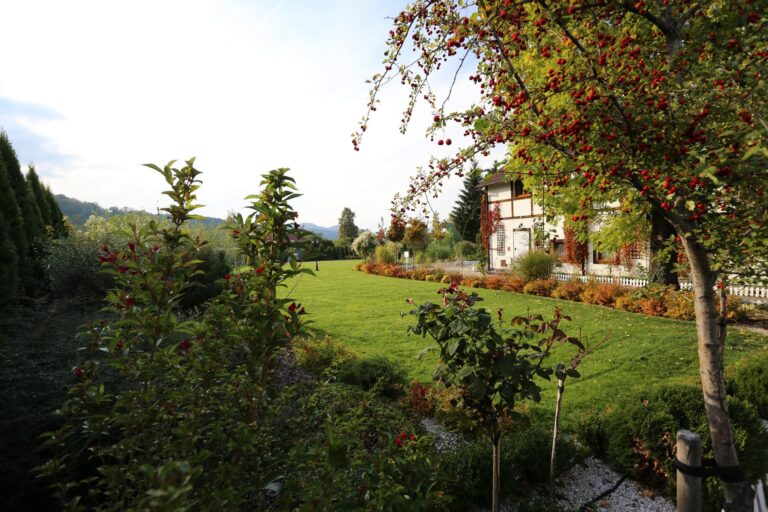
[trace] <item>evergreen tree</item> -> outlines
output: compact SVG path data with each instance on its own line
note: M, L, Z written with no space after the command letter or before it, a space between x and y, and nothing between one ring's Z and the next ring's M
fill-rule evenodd
M0 134L0 156L4 162L10 183L15 193L16 201L21 212L23 227L27 243L27 250L32 241L39 237L44 235L44 228L40 212L30 194L25 180L15 151L10 141L6 132L2 131Z
M462 240L474 242L480 229L480 213L481 199L483 195L483 191L479 186L481 179L480 175L475 164L469 175L466 176L463 183L464 187L460 194L455 206L451 213L451 218L455 228Z
M45 195L47 203L48 203L51 216L51 224L53 231L55 237L59 238L68 236L70 227L55 197L50 188L46 186L45 189Z
M42 222L44 226L52 226L53 222L51 216L50 206L46 197L44 189L40 182L39 178L33 165L29 165L28 171L26 177L30 196L34 201L39 211Z
M26 239L24 235L23 225L20 211L16 202L15 195L9 181L7 172L4 162L0 158L0 301L4 302L16 296L18 292L19 267L20 255L26 253ZM23 248L23 253L19 248Z
M343 210L339 219L338 235L339 239L349 243L357 237L359 233L359 228L354 224L355 213L349 208L345 207Z

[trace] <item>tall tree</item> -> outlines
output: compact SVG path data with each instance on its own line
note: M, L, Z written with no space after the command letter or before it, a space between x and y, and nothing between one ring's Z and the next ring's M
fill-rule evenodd
M427 246L429 242L429 233L427 224L421 220L416 218L412 218L408 220L403 239L405 245L416 253L424 250Z
M474 242L480 229L481 201L483 195L483 191L480 187L481 177L477 164L473 162L472 168L469 174L464 178L463 187L455 206L451 212L450 216L455 228L462 240Z
M435 113L429 133L440 144L446 123L457 123L471 136L471 144L448 158L435 159L417 175L408 192L396 201L398 211L410 210L424 191L431 191L476 154L487 154L494 145L509 145L509 171L535 177L547 193L579 198L578 207L585 214L598 204L629 198L672 225L688 259L694 291L701 384L716 463L738 473L739 463L725 393L722 362L726 338L725 315L715 309L714 287L717 280L737 275L765 279L768 272L768 211L765 207L768 184L768 137L766 64L768 60L767 0L690 2L685 0L593 2L589 1L425 0L412 3L393 20L383 72L374 76L369 110L352 142L358 148L381 87L396 72L412 95L403 119L406 126L415 104L425 97ZM430 77L451 64L476 66L466 74L480 87L479 103L461 112L446 112L431 91ZM726 511L751 511L753 490L745 480L724 482ZM405 45L414 45L418 63L400 62ZM451 76L460 76L460 70L450 69Z
M10 232L10 238L15 254L13 265L16 278L21 281L31 274L28 257L29 251L29 245L22 211L18 202L17 195L4 156L2 141L4 132L0 132L0 172L2 176L0 184L0 206L4 213L5 221ZM22 292L21 288L17 286L17 292Z
M51 225L53 228L54 236L59 237L67 237L70 231L70 227L55 197L50 188L46 185L45 192L46 200L48 204L51 215Z
M18 295L18 290L20 247L26 247L20 211L16 202L15 195L9 181L4 162L0 158L0 302L10 301Z
M28 244L37 238L44 235L44 231L43 224L40 212L34 200L30 194L15 151L5 131L0 131L0 156L3 160L7 170L10 183L14 191L17 203L21 212L23 221L25 236Z
M349 243L357 237L359 233L359 228L354 224L355 213L346 206L342 211L338 223L338 233L339 239L343 240L347 243Z
M386 239L393 242L399 242L403 240L405 233L405 229L406 223L399 217L392 215L390 225L386 232Z
M36 172L34 165L29 164L26 179L31 199L33 199L40 213L40 217L44 226L52 226L52 220L50 206L46 197L44 189Z

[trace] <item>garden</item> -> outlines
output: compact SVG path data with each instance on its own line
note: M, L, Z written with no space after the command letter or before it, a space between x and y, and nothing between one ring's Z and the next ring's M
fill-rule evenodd
M546 490L550 479L590 456L598 456L663 496L675 490L669 437L678 427L706 433L706 415L698 400L694 323L518 292L461 285L447 276L409 274L412 279L396 279L360 271L378 266L348 260L324 261L315 273L294 259L297 234L289 201L295 196L293 183L284 168L264 175L263 191L252 199L253 217L234 217L207 242L193 223L199 172L191 161L184 167L156 167L178 202L167 209L168 219L129 216L91 223L89 243L74 235L55 244L57 259L69 259L69 270L80 273L79 299L67 304L60 298L34 339L71 332L61 345L30 344L29 352L3 353L7 363L20 367L10 378L23 392L3 398L20 417L4 424L8 467L4 473L9 503L113 509L134 505L173 509L187 507L321 510L378 507L384 510L458 510L510 501L530 510L556 510L564 506ZM766 412L764 371L768 345L766 337L747 330L732 332L726 356L731 408L750 479L764 475L766 436L759 419ZM556 402L560 432L552 466L549 455ZM216 245L239 254L236 267L215 256ZM722 490L712 485L705 495L708 507L715 507ZM98 314L90 305L99 293L106 294L106 307ZM70 273L60 272L50 287L60 293ZM453 321L460 316L467 325L456 330ZM261 225L250 221L256 217L275 219ZM47 432L43 446L34 438ZM499 348L487 351L493 339ZM65 398L54 417L50 413Z
M566 3L437 1L414 2L393 18L382 70L371 77L369 103L352 143L359 152L385 87L395 76L410 96L400 123L427 120L427 135L439 154L417 171L406 191L393 199L390 224L360 231L350 208L342 209L337 241L324 240L299 224L300 185L288 168L264 169L247 197L216 226L198 214L203 176L195 159L144 165L147 178L162 184L165 203L155 214L127 210L92 216L81 226L72 226L31 165L25 177L6 132L0 133L0 439L0 508L10 510L199 511L590 511L613 507L611 493L627 481L637 493L635 507L671 511L684 473L701 483L700 511L748 512L764 493L768 464L768 334L754 325L766 319L766 305L745 303L728 294L730 284L766 282L768 270L767 164L765 2ZM647 286L632 288L592 278L555 279L556 265L584 251L590 236L597 252L627 254L641 240L652 253ZM486 262L503 217L499 203L523 197L530 203L531 218L558 220L567 234L563 256L536 223L525 253L511 259L509 271L490 273ZM464 189L447 221L432 212L430 202L451 175L464 179ZM616 480L575 499L567 481L598 466ZM682 465L675 441L679 431L689 431L702 439L702 467ZM479 87L478 103L456 111L447 106L458 76ZM488 176L505 176L511 197L489 204ZM449 86L441 99L431 77L449 70ZM506 157L483 172L477 158L490 158L499 149Z

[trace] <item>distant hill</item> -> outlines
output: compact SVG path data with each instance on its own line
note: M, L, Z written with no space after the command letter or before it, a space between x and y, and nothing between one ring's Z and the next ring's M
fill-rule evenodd
M307 222L302 224L302 227L307 230L317 234L328 240L336 240L338 237L338 225L330 227L324 227L311 223Z
M102 207L96 203L83 201L60 194L56 194L55 197L59 206L63 213L69 219L70 223L76 226L83 226L91 215L104 216L117 215L137 211L126 207L112 207L106 208ZM225 221L222 219L209 217L205 217L204 219L196 221L210 227L214 227Z
M124 214L135 210L124 207L114 207L104 208L96 203L83 201L60 194L56 194L55 197L62 211L67 217L72 225L83 226L91 215L95 215L99 216ZM311 223L304 223L303 227L309 231L318 234L324 238L330 240L335 240L338 236L338 226L328 227L324 227ZM194 222L199 222L210 227L214 227L225 221L223 219L210 217L205 217L204 219Z
M55 198L64 215L68 217L70 223L74 225L82 226L91 215L105 215L109 211L96 203L82 201L60 194L56 194Z

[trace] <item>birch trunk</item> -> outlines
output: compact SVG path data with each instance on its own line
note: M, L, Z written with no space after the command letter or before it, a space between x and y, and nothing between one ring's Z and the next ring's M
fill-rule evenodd
M725 336L721 338L719 316L715 306L714 286L717 274L712 270L705 249L693 238L683 238L683 242L689 262L694 294L698 346L699 371L713 449L718 466L725 467L739 465L730 418L726 402L726 394L723 371L724 367L724 350ZM732 483L723 482L725 493L725 511L730 512L752 512L753 492L748 482Z

